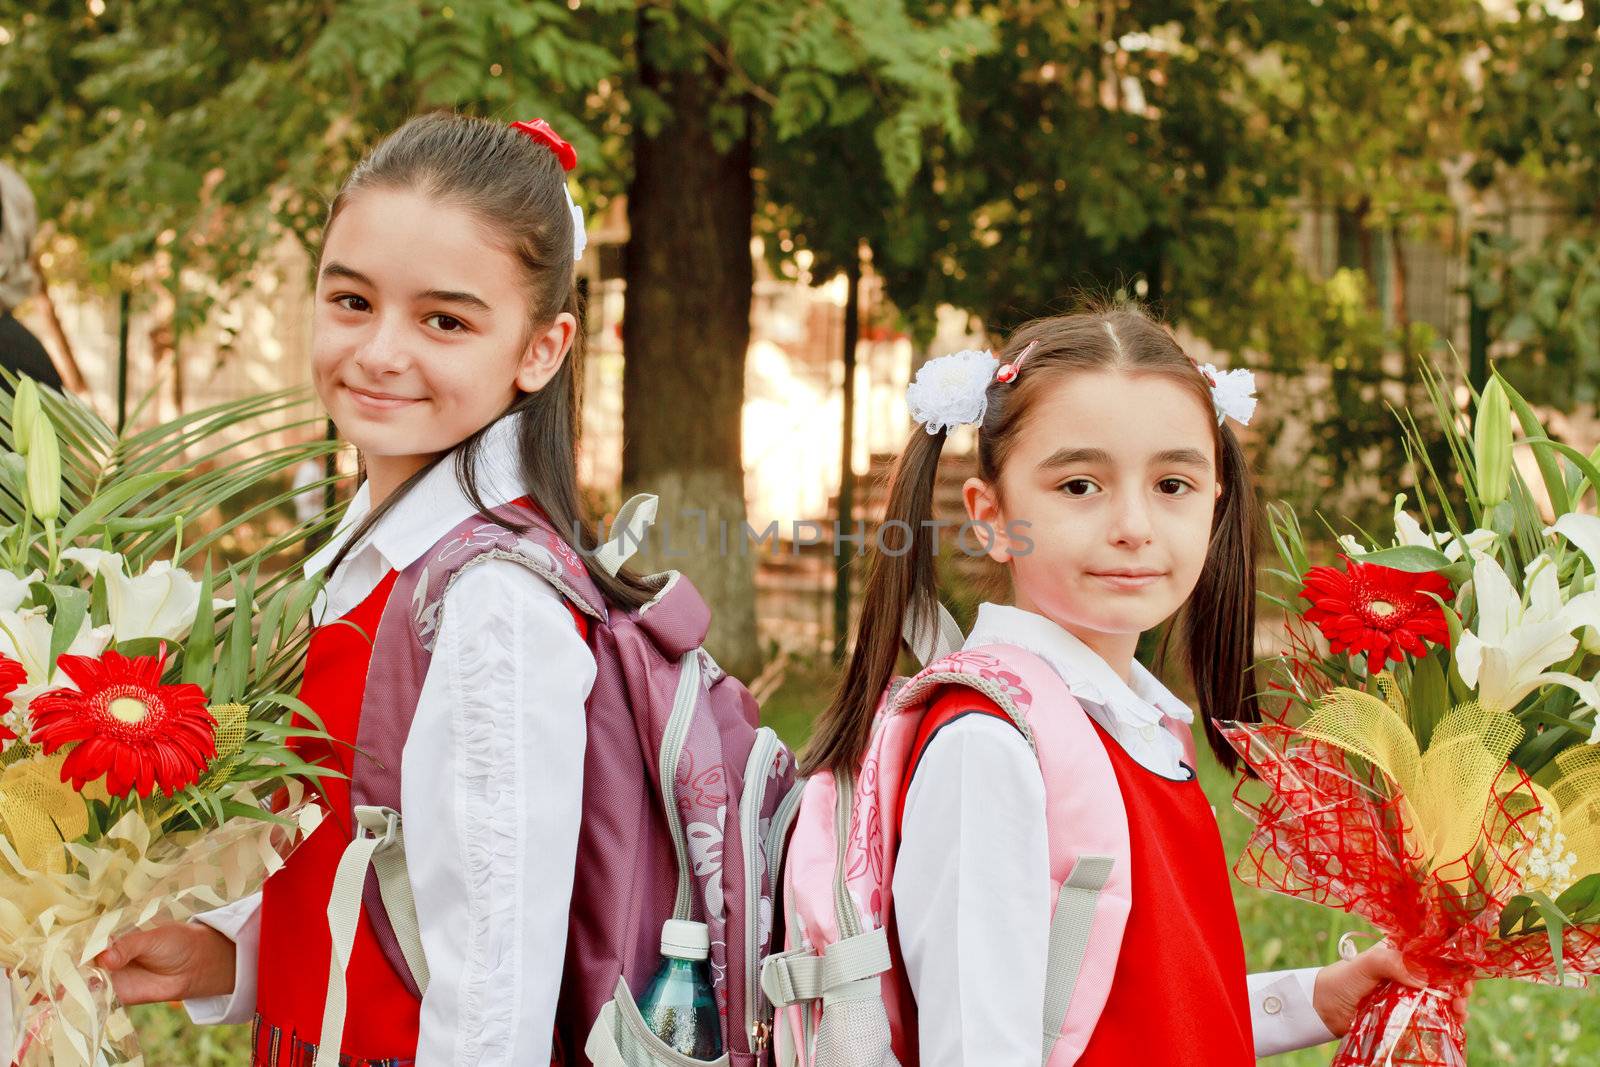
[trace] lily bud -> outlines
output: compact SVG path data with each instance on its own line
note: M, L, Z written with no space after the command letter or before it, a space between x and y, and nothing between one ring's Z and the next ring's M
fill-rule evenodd
M46 522L55 520L60 514L60 490L61 484L59 446L54 428L48 417L41 410L32 423L26 462L27 495L35 516Z
M1498 377L1492 377L1481 394L1474 425L1474 454L1478 495L1481 504L1486 510L1495 507L1507 498L1512 464L1512 435L1510 402Z
M31 378L24 376L18 380L13 402L11 423L12 437L15 449L19 454L26 455L30 449L32 428L42 411L36 383Z

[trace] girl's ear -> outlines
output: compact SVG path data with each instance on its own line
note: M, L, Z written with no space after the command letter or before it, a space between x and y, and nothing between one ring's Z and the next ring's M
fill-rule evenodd
M1011 556L1010 543L997 491L980 477L970 477L963 484L962 493L971 531L992 560L1002 564L1009 562Z
M567 312L560 312L545 330L532 336L520 359L515 380L517 388L524 393L534 393L543 388L557 373L573 344L578 326L575 316Z

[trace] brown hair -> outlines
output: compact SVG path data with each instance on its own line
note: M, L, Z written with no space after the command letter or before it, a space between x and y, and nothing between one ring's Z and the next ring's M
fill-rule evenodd
M803 771L854 769L865 754L881 694L894 673L903 644L902 625L910 617L930 633L938 601L932 507L937 466L946 433L931 434L916 428L892 475L885 521L900 520L914 532L910 549L898 555L876 552L867 582L853 655L830 706L821 716L803 757ZM1231 430L1219 425L1214 440L1222 491L1215 510L1210 544L1200 579L1181 612L1180 633L1187 667L1197 693L1206 736L1219 761L1231 772L1237 768L1237 755L1217 730L1217 720L1259 720L1253 681L1255 610L1254 579L1256 546L1254 493L1247 459ZM1209 383L1165 328L1135 306L1114 309L1034 320L1016 329L997 356L1005 364L1032 347L1013 383L992 382L978 436L979 476L994 486L1037 399L1065 375L1090 369L1170 376L1192 390L1198 402L1211 409Z
M354 169L331 204L325 235L354 196L368 189L413 190L464 209L501 240L519 264L528 297L528 337L566 311L580 321L571 350L558 372L540 391L520 395L505 414L517 417L517 450L523 483L531 500L580 551L593 551L601 539L584 515L578 489L575 451L580 429L582 365L585 341L573 253L575 224L565 196L565 172L552 149L505 124L441 111L413 118L383 140ZM628 609L640 606L652 595L644 584L626 569L614 576L592 567L589 575L609 601ZM476 476L478 455L487 425L454 448L456 476L471 503L488 517ZM346 555L407 492L442 460L441 456L410 477L360 524L327 568L330 574Z

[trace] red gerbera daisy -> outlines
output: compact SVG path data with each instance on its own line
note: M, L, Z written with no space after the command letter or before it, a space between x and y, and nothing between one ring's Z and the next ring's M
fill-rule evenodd
M20 663L6 656L0 655L0 716L9 713L14 707L9 695L27 681L26 670ZM4 723L0 721L0 744L17 739L18 735L7 727Z
M196 684L161 685L165 656L128 658L109 650L99 658L61 655L58 666L78 687L51 690L35 698L30 705L31 737L48 755L68 744L77 743L64 762L61 778L80 790L89 782L104 776L108 794L121 797L136 788L140 796L148 796L156 786L168 795L197 781L216 755L215 720L207 708L204 691Z
M1406 653L1420 657L1427 653L1426 641L1440 646L1448 643L1449 633L1441 606L1426 593L1448 601L1455 595L1446 578L1437 572L1408 572L1340 557L1348 572L1332 567L1311 567L1299 595L1313 604L1304 614L1327 637L1334 652L1357 652L1366 654L1369 673L1377 674L1389 660L1400 661Z

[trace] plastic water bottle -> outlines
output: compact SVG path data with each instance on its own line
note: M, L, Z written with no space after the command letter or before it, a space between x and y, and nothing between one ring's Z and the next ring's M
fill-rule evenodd
M659 1039L675 1052L689 1057L708 1061L717 1059L723 1052L720 1021L707 959L709 952L709 931L704 923L668 919L663 926L661 943L662 963L637 1005L646 1024Z

